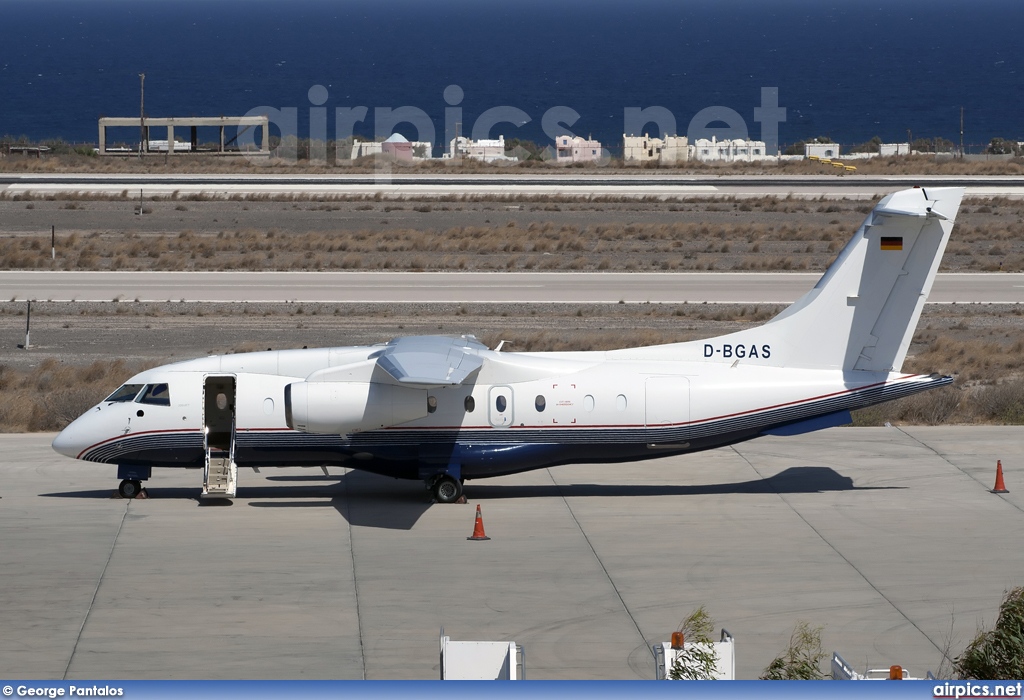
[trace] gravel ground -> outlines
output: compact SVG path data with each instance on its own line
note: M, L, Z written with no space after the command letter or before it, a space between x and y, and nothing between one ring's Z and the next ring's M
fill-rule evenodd
M847 200L816 201L776 199L669 202L489 201L450 202L146 200L139 215L136 200L30 200L0 199L0 269L502 269L669 270L823 269L863 220L872 203ZM1018 202L965 203L943 262L943 270L1024 270L1024 240L1016 233L1024 222L1024 205ZM50 262L50 227L57 230L57 261Z

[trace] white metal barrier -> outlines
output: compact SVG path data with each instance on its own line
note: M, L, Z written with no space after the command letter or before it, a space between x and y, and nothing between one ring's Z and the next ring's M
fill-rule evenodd
M442 628L440 639L440 680L525 680L525 653L522 647L513 642L451 641Z

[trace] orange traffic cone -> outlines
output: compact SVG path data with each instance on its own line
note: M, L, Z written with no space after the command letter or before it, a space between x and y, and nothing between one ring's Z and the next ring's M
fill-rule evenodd
M485 535L480 505L478 503L477 508L474 529L472 536L468 537L467 540L489 540L490 538Z
M994 489L990 492L999 494L1004 493L1009 493L1005 486L1004 481L1003 472L1001 464L1001 460L997 460L997 466L996 479Z

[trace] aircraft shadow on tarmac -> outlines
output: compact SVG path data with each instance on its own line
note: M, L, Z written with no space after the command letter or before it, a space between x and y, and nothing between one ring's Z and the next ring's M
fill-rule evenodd
M344 475L276 475L264 477L275 485L238 486L237 499L257 508L334 508L352 526L409 530L433 504L422 484L414 481L402 481L363 472L351 471ZM470 500L494 500L524 498L615 497L793 494L872 490L888 490L906 487L857 487L852 480L828 467L803 466L789 468L768 478L742 482L703 484L647 484L639 485L605 484L491 485L486 482L467 482L466 493ZM203 507L231 506L234 502L220 499L202 500L198 498L198 488L157 487L152 490L151 499L194 499ZM43 497L97 499L109 499L116 490L109 489L39 494Z
M691 496L741 494L787 494L863 490L886 490L905 487L858 487L853 484L853 480L827 467L804 466L789 468L771 477L743 482L703 484L657 484L635 485L601 484L555 484L539 486L523 486L471 485L466 488L467 494L480 499L486 498L495 499L554 496L558 497L671 496Z

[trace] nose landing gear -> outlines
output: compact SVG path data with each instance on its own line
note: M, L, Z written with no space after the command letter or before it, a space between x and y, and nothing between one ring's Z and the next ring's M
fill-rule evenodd
M118 489L119 494L122 498L129 499L133 499L139 496L142 491L141 481L136 479L125 479L120 482Z
M118 494L124 499L146 498L149 494L142 488L142 481L150 479L152 474L152 467L148 466L126 465L118 465L118 470L117 477L122 479L118 488Z

